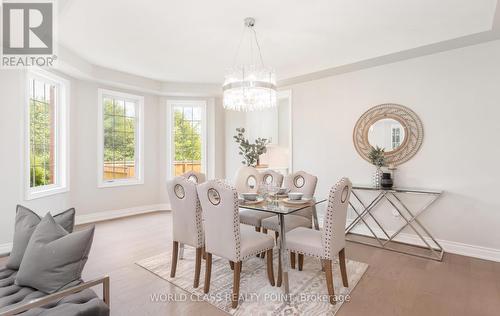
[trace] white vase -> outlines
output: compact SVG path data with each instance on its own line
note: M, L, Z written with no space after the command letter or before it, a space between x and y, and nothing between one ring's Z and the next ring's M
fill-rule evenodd
M382 171L380 167L376 167L376 170L374 171L372 179L373 185L376 188L380 188L381 186L381 181L383 172Z

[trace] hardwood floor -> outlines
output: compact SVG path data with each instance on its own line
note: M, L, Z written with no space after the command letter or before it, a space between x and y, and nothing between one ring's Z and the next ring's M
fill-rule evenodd
M337 316L356 315L470 315L499 315L500 305L500 263L447 254L442 263L352 243L348 243L346 250L346 258L369 263L368 270L351 295L351 301L344 303ZM112 315L226 315L208 303L200 302L164 302L156 303L151 301L151 294L178 294L186 292L134 264L139 260L159 253L172 246L171 233L171 217L169 213L157 213L150 214L103 222L96 224L95 237L90 256L84 271L84 279L89 280L107 273L111 278L111 303ZM333 277L340 278L340 274Z

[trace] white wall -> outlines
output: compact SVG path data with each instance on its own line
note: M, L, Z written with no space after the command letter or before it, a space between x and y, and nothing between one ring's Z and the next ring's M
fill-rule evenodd
M73 172L71 176L71 198L72 206L76 208L80 214L92 213L100 211L121 209L154 204L158 203L160 191L158 184L159 172L158 174L160 141L163 139L158 131L160 106L159 97L135 93L144 96L144 184L127 186L101 188L97 188L97 102L98 98L97 93L99 88L104 88L116 91L126 92L97 84L92 82L73 80L72 89L75 104L72 104L72 119L71 130L74 135L72 142L73 151L71 161Z
M411 160L398 168L396 179L396 185L445 190L443 197L422 215L421 220L439 239L500 250L500 201L498 197L500 170L500 146L497 138L500 134L500 40L488 43L469 47L290 86L293 94L293 158L295 170L305 170L319 176L318 194L325 196L330 188L341 176L349 176L355 184L369 184L373 168L357 154L352 142L353 127L360 116L371 107L383 103L398 103L412 108L420 117L423 122L425 131L424 142L420 152ZM393 217L388 219L392 226L400 220ZM387 210L382 209L377 211L380 215Z
M28 201L24 200L23 180L24 176L23 145L23 134L25 75L23 70L0 70L0 107L2 115L0 117L0 163L2 167L0 186L0 253L7 251L8 245L12 240L16 204L23 204L42 215L47 211L58 212L74 206L77 211L77 216L94 216L100 212L127 209L168 203L168 197L166 193L166 128L166 97L131 90L119 89L100 83L72 78L59 74L70 81L70 192ZM145 96L144 111L144 161L144 184L129 186L102 188L97 188L97 96L98 88L103 88ZM223 178L225 173L224 164L224 149L225 137L224 115L220 98L207 98L213 105L214 113L209 113L213 118L214 125L213 129L214 159L214 176Z
M74 206L77 210L77 216L102 211L122 209L159 203L158 166L158 151L161 135L156 132L158 122L159 98L155 96L140 94L145 96L144 114L145 118L145 172L143 185L106 188L97 188L97 89L108 87L89 82L76 80L63 76L70 81L70 192L63 193L27 201L24 198L23 180L24 176L23 144L24 140L23 135L25 76L24 72L19 70L0 70L0 93L2 114L0 125L0 133L2 148L0 159L3 181L0 181L0 245L11 241L14 227L15 209L16 204L26 205L41 215L48 211L58 212Z
M238 146L233 138L234 135L236 135L236 128L246 127L246 116L244 112L240 112L228 110L226 110L225 117L225 173L227 178L233 179L238 168L242 165L241 161L243 160L242 156L238 155Z
M0 107L1 111L0 120L0 164L1 168L0 195L0 245L11 241L14 227L15 209L16 204L20 203L24 198L24 193L23 188L24 182L23 163L23 146L24 132L23 128L24 104L25 79L21 71L11 70L0 70ZM63 193L49 197L23 202L28 207L43 210L63 210L69 207L71 200L69 193ZM75 139L72 134L71 140Z

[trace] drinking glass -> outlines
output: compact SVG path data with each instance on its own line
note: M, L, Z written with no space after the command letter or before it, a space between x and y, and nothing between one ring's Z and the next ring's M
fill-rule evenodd
M278 193L280 188L277 186L273 185L269 185L268 189L269 193L273 198L273 205L277 205L278 203L278 198L277 193Z

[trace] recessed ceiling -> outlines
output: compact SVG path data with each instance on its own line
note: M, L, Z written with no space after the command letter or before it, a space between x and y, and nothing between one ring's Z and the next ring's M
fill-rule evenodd
M204 1L186 0L105 0L66 0L59 3L59 40L61 44L92 64L163 81L186 82L221 83L226 69L231 66L243 29L243 18L249 16L256 17L256 27L265 63L275 68L279 79L284 79L459 37L491 30L497 0L377 0L317 0L313 1L293 0L282 1L270 0L237 1L233 0Z

